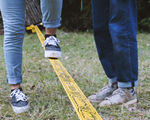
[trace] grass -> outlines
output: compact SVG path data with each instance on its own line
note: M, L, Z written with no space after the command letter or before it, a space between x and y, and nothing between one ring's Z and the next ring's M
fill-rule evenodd
M29 112L18 115L14 114L11 108L9 95L10 91L9 85L5 82L6 73L3 55L3 36L0 36L0 99L0 120L78 120L76 113L71 104L61 84L51 66L48 60L43 57L43 50L39 41L36 34L26 34L24 41L23 64L23 82L22 86L25 92L28 96L30 101L31 108ZM58 36L61 41L61 45L63 56L61 60L63 64L79 86L86 96L88 96L103 87L107 82L107 78L104 73L98 58L92 33L85 32L73 33L67 33L62 31L58 31ZM138 99L138 103L129 108L125 108L122 106L117 106L101 108L98 108L95 103L94 106L100 114L104 120L150 120L150 88L149 90L150 82L150 34L146 33L138 33L139 49L139 85L136 89Z

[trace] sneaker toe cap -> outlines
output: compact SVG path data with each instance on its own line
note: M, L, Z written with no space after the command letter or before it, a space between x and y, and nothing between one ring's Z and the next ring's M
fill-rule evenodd
M109 100L106 100L102 101L99 105L100 107L109 106L111 105L111 102Z
M87 98L90 100L90 101L96 99L96 95L92 95Z
M13 106L18 107L23 107L28 105L28 102L26 101L21 101L13 103L12 104Z
M92 102L98 103L102 101L103 100L99 98L99 100L96 95L92 95L88 97L88 99L91 103Z

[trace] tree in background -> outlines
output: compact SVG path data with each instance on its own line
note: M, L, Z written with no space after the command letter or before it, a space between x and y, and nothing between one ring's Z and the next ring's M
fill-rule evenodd
M62 18L63 18L62 20L63 28L68 30L84 30L82 31L89 29L93 28L92 27L91 16L91 0L83 0L83 8L81 11L81 0L64 0L63 7Z
M150 9L150 0L138 0L138 22L139 30L143 30L150 31L150 11L149 13Z
M70 30L75 30L75 29L79 30L83 30L83 31L87 29L91 29L92 28L91 15L91 0L83 0L83 9L82 11L80 10L81 6L81 0L64 0L63 13L62 15L63 19L62 24L63 22L63 27ZM143 31L150 31L150 0L138 0L138 30Z

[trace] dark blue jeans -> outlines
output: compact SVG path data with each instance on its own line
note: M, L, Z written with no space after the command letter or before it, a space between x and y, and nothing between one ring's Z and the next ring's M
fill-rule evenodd
M137 86L138 82L138 59L137 40L136 36L137 32L137 1L135 0L92 0L92 15L94 34L95 41L99 57L105 72L108 77L110 81L109 82L111 83L118 82L118 86L121 87L132 87Z

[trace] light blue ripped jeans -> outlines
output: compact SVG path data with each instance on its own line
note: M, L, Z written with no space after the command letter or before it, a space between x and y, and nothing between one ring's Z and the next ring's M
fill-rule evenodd
M24 36L25 30L25 0L0 0L0 8L2 15L4 26L4 54L7 72L7 80L8 84L17 84L22 82L22 49ZM56 28L60 26L62 5L63 0L41 0L41 6L43 18L42 20L44 27L49 28Z

